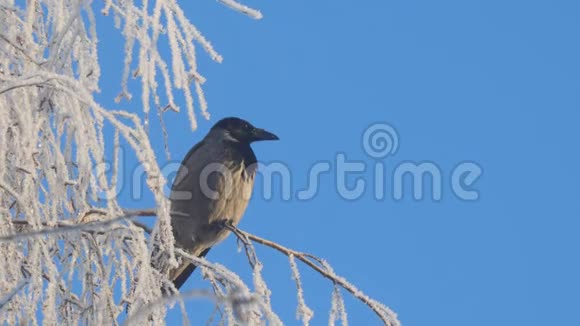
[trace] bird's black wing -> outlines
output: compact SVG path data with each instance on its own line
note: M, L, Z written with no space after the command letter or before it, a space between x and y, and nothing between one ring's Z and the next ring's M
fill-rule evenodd
M173 181L172 186L172 191L176 185L176 181L179 182L181 178L185 177L186 176L182 174L188 172L185 168L185 166L190 157L194 154L195 151L201 147L204 143L204 141L202 140L193 146L188 152L183 159L176 175Z
M173 280L174 287L175 286L178 290L182 286L192 273L193 273L197 266L191 263ZM206 248L199 256L200 258L205 257L210 250L212 248Z
M186 164L191 157L205 142L202 140L193 146L187 153L183 159L180 166L178 171L173 181L172 186L172 192L179 189L179 183L183 181L191 171L188 171ZM177 288L178 289L184 284L188 277L192 274L196 267L196 266L192 264L188 264L186 268L175 278L172 281ZM175 205L173 196L170 196L172 210ZM208 249L200 254L200 257L204 257L210 249ZM174 228L174 236L176 236L175 232L176 230ZM174 212L171 212L173 216Z

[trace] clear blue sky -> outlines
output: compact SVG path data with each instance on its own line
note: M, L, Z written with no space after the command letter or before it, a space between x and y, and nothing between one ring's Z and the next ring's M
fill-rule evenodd
M375 200L370 189L360 199L347 201L338 195L332 174L322 175L318 194L308 201L282 200L279 188L271 201L263 199L258 189L241 224L243 229L328 259L337 272L396 311L404 325L580 325L580 261L577 253L580 246L580 158L578 154L580 94L580 6L577 1L398 1L253 1L246 3L260 9L266 18L257 22L211 1L194 1L185 5L186 13L225 58L223 64L214 64L200 52L200 71L208 78L205 89L213 121L200 121L200 129L193 134L184 115L165 115L170 128L169 145L173 158L179 160L218 118L236 115L279 134L281 141L254 145L259 160L284 162L291 168L293 191L306 187L310 166L319 161L333 161L338 153L344 153L349 160L365 161L370 168L377 161L364 153L360 140L367 125L385 121L397 129L400 140L398 152L384 161L388 169L404 161L432 161L442 169L444 183L441 201L411 199L409 190L403 200L394 201L389 194L382 200ZM108 17L99 17L100 58L104 71L99 99L110 108L133 106L140 111L139 95L133 102L116 104L111 100L119 93L122 45ZM274 293L273 304L285 322L295 325L296 292L286 258L259 246L259 255L265 265L264 274ZM481 196L477 202L464 202L454 196L449 185L450 174L456 164L467 160L477 162L485 171L474 186ZM313 325L327 325L331 285L301 265L307 303L315 310ZM234 238L229 238L208 256L246 277L250 272L243 253L237 253ZM380 325L379 320L362 304L345 295L351 325ZM189 303L190 319L200 321L211 310L209 304ZM148 196L136 202L123 192L121 202L128 207L150 207L154 202ZM151 129L159 159L164 164L163 144L157 123ZM183 288L190 289L203 285L198 272ZM361 175L372 181L372 169Z

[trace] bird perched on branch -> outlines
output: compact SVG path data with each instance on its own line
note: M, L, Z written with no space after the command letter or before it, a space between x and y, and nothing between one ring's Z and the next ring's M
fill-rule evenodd
M232 117L220 120L211 129L204 139L193 147L184 158L175 178L170 194L171 210L171 222L176 245L196 256L204 257L212 247L226 238L230 231L224 228L224 223L238 224L245 211L252 192L257 165L257 159L250 145L252 142L266 140L279 140L275 134L255 127L243 119ZM189 262L183 262L179 267L169 271L169 278L178 290L197 267Z

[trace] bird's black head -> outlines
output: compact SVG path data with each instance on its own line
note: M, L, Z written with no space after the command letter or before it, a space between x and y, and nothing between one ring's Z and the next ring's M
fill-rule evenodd
M255 141L268 140L278 140L279 138L274 134L267 131L263 129L257 128L248 122L242 119L234 117L228 117L230 118L225 118L217 122L212 128L212 130L218 129L222 129L227 131L230 136L237 141L245 143L250 143Z

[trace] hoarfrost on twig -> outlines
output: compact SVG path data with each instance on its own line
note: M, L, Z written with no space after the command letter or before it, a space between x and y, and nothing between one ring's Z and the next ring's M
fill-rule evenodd
M310 320L313 316L314 312L306 305L304 297L303 288L301 282L299 271L294 258L294 254L291 254L288 256L292 273L292 277L296 284L298 305L296 315L297 319L301 319L305 326L309 325Z

